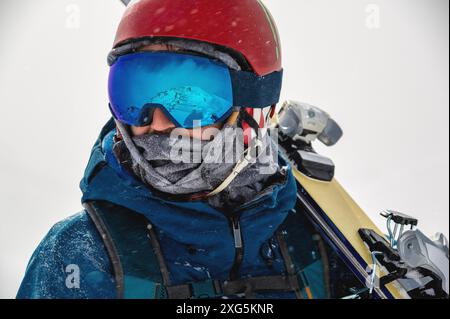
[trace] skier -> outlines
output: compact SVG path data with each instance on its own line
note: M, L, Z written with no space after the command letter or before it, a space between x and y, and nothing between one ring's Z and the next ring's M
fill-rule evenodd
M109 82L109 105L113 118L106 124L92 150L91 156L81 183L83 211L55 225L33 253L17 296L24 298L217 298L233 296L251 298L322 298L328 296L320 250L311 231L292 210L296 204L297 186L289 166L282 156L276 153L262 161L257 157L260 132L267 128L280 96L282 73L280 40L275 23L266 7L258 0L142 0L132 2L122 18L108 62L111 68ZM171 149L177 144L191 157L198 155L195 142L201 146L202 153L200 162L173 161ZM206 150L223 149L223 142L229 138L243 142L231 154L227 151L214 155ZM275 151L275 145L263 138L264 151ZM185 139L173 139L172 132L180 130ZM245 132L240 137L237 128Z

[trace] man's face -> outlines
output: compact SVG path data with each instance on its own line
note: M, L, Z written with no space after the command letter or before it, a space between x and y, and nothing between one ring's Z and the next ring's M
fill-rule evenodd
M143 127L138 127L132 126L131 129L134 136L141 136L147 134L170 134L171 131L177 127L171 121L164 113L161 109L155 109L153 115L153 119L151 124L147 126ZM216 128L220 129L222 127L222 123L218 123L211 126L203 127L199 129L183 129L182 132L183 133L190 137L201 140L208 140L212 138L209 136L203 136L204 131L210 128ZM143 48L139 51L179 51L180 49L171 45L161 44L153 44L155 45L150 45Z

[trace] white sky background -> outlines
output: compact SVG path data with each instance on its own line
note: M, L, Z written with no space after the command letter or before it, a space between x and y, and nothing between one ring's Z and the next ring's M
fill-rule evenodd
M335 160L337 177L351 195L384 230L384 221L377 215L382 208L393 208L418 217L423 230L427 235L439 231L449 234L449 93L448 89L449 21L448 0L265 0L277 21L283 45L285 74L283 97L307 102L321 107L331 114L343 127L346 136L332 149L317 145L317 150ZM53 224L81 210L79 184L92 146L102 126L109 118L106 87L108 71L106 60L123 7L118 0L0 0L0 161L0 298L14 298L32 252ZM379 9L379 24L375 17Z

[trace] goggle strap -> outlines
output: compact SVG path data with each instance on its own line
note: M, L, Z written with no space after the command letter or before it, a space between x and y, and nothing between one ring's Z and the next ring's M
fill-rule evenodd
M233 90L233 104L240 107L261 108L279 103L282 85L283 70L277 71L264 76L259 76L251 72L230 70Z

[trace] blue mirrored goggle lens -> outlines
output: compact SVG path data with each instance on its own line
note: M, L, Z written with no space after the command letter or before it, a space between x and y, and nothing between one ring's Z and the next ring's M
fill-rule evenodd
M191 128L198 126L207 126L212 125L222 120L231 113L233 105L233 93L231 77L227 66L204 57L168 52L142 52L122 56L111 66L109 80L109 96L111 109L116 119L127 124L135 126L144 126L149 124L149 116L151 109L158 107L162 109L178 127Z

